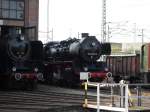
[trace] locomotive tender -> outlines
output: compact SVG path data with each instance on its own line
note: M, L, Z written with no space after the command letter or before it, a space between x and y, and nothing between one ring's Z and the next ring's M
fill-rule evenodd
M45 70L44 77L47 82L62 82L66 84L75 85L79 83L80 81L80 73L83 72L88 72L90 77L90 80L102 81L106 76L106 75L108 72L108 70L106 66L106 63L102 61L96 61L103 55L110 54L111 50L110 44L108 43L101 43L97 40L95 36L90 36L86 33L83 33L82 35L82 39L78 39L76 38L65 40L58 42L49 42L45 45L44 49L45 61Z
M43 53L42 51L43 49L43 45L41 41L28 41L24 34L20 33L17 34L16 31L17 29L13 27L11 28L10 28L7 35L1 35L0 40L0 78L1 86L3 86L11 88L23 88L32 88L36 87L37 80L41 80L43 74L38 71L39 68L38 63L42 61L42 57ZM39 55L38 58L35 58L35 56L33 56L37 54ZM38 52L34 51L35 47L38 49Z

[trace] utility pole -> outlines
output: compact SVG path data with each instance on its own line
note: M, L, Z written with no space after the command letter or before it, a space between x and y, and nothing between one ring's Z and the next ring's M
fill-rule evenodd
M51 34L51 39L53 42L53 35L54 37L53 33L53 29L52 27Z
M47 0L47 41L49 38L49 0Z
M134 36L133 39L133 44L136 44L136 38L137 34L136 36L136 31L137 27L136 29L136 23L134 23L133 29L134 27L133 36ZM135 49L135 45L133 45L133 51L135 54L136 47Z
M105 42L106 42L106 0L102 0L102 32L101 30L102 37L102 41Z
M108 23L108 27L107 31L108 29L107 34L107 40L109 43L110 40L110 36L109 38L110 34L109 36L110 32L110 28Z
M80 33L78 31L78 40L80 37Z
M102 25L100 26L102 26L101 30L102 42L105 43L106 41L106 0L102 0ZM101 57L102 61L106 61L106 56L104 55Z
M141 38L141 42L143 46L144 42L144 29L141 29L141 34L137 36L140 36Z
M143 34L141 34L142 38L142 46L144 43L144 30L143 28L141 33Z

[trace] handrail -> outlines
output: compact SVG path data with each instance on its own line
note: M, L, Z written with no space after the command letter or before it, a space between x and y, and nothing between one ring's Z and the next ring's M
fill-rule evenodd
M100 109L105 110L109 110L116 111L120 112L118 111L124 112L128 112L128 95L129 91L128 86L127 84L116 84L100 83L90 82L86 82L84 83L85 87L85 95L84 104L83 106L87 108L93 108L97 109L97 112L100 112ZM112 103L111 107L110 105L108 106L102 106L100 103L100 97L101 93L100 95L101 90L100 92L101 87L116 87L114 86L120 86L122 88L122 92L125 87L125 101L124 98L123 93L121 98L122 104L125 104L125 106L121 105L121 107L114 107ZM87 97L88 93L87 95L88 91L88 86L91 87L96 87L97 89L97 96L96 94L97 98L96 105L90 104L90 102L88 102L88 95ZM113 99L114 98L110 99L113 100ZM112 102L113 104L113 101Z
M90 108L97 109L97 112L100 112L100 110L116 111L120 112L129 112L129 110L133 110L136 109L137 111L137 108L142 111L143 110L150 110L149 106L145 105L145 103L143 101L143 100L147 102L150 101L147 99L150 99L150 94L147 95L149 96L143 96L142 87L148 86L148 88L150 84L125 84L124 81L122 81L119 83L106 83L88 82L88 81L84 83L85 89L85 97L83 106L87 108ZM92 87L92 89L96 88L96 92L89 92L89 88ZM94 102L92 98L88 99L88 95L91 95L92 97L96 97L96 102L95 100ZM134 85L136 88L130 91L129 87L133 87ZM108 92L103 93L105 89ZM105 102L106 103L101 103L101 102ZM102 96L103 98L103 99L101 98ZM147 94L147 89L146 92ZM132 95L131 93L132 91ZM144 104L143 106L143 102Z

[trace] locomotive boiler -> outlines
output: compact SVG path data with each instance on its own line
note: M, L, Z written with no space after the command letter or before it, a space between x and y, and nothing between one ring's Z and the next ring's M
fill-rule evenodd
M38 53L39 56L40 54L41 58L43 54L42 49L43 51L43 44L39 41L30 41L26 39L28 38L24 36L26 35L20 34L7 34L9 35L1 36L0 43L0 74L1 86L3 86L11 88L21 87L26 88L26 87L33 88L36 86L36 82L41 79L42 75L39 71L39 67L37 63L37 62L42 61L42 58L41 59L37 58L33 58L34 56L33 52L35 47L39 50ZM38 47L33 44L34 43L38 44Z
M44 48L45 62L45 67L46 71L44 77L48 82L64 82L68 84L75 84L79 82L80 82L80 73L87 72L88 72L89 76L90 76L90 80L96 80L98 81L103 80L106 75L108 71L107 70L106 63L102 61L98 61L99 58L103 55L110 54L111 50L110 44L108 43L101 43L97 40L95 36L90 36L86 33L82 34L82 39L72 38L58 42L50 42L46 44Z

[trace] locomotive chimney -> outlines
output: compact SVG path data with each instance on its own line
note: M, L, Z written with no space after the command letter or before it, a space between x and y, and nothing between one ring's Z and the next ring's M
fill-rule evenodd
M83 39L84 38L85 38L89 36L89 33L83 33L81 34Z

